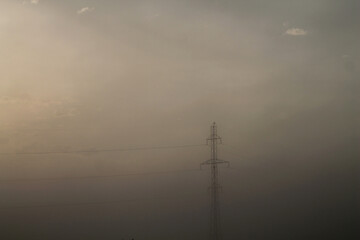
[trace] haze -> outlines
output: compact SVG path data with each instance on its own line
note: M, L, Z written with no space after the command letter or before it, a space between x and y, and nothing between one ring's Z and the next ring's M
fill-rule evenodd
M199 1L175 0L122 1L79 0L67 1L44 0L0 0L0 239L159 239L208 239L209 225L209 169L195 170L211 155L208 146L191 146L206 143L211 123L216 121L224 144L219 147L219 158L230 161L232 168L221 167L221 215L223 239L303 239L359 239L359 126L360 2L356 0L245 0ZM182 148L153 149L119 152L32 154L28 153L179 146L192 145ZM79 177L125 175L120 177L72 179ZM104 204L69 206L64 205L91 202Z

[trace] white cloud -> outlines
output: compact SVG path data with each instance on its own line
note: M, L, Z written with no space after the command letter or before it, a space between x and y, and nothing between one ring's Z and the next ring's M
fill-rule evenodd
M78 13L76 14L84 14L88 12L91 12L96 9L93 7L84 7L76 12Z
M39 4L40 2L40 0L26 0L21 3L24 5L25 5L29 3L35 5Z
M288 21L284 21L286 22L283 22L282 26L283 24L283 27L289 27L290 23Z
M308 34L309 33L305 30L300 28L291 28L287 29L285 33L286 35L297 36L303 36Z

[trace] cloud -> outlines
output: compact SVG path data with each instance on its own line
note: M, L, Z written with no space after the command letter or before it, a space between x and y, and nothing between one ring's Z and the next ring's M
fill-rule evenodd
M0 108L6 109L13 114L8 114L8 118L4 118L1 120L12 122L14 117L19 118L21 115L20 119L25 120L25 118L29 120L41 120L58 118L71 117L78 115L78 109L73 100L69 99L46 99L34 98L28 95L22 95L20 96L0 96Z
M297 36L303 36L308 34L309 33L305 30L300 28L291 28L287 29L285 33L286 35Z
M21 3L24 5L25 5L29 3L35 5L39 4L40 2L40 0L26 0Z
M96 9L93 7L84 7L76 12L78 13L76 14L84 14L88 12L91 12Z
M286 21L285 22L284 21L282 25L284 26L282 27L289 27L289 23L290 22Z

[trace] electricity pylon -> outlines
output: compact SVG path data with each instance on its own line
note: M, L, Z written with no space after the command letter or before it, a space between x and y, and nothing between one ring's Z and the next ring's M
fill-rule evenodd
M219 184L218 177L219 174L218 169L218 164L226 163L229 164L228 161L221 160L217 158L217 144L222 142L221 138L217 134L217 127L215 121L211 126L210 132L210 136L207 140L207 144L211 146L211 158L200 165L210 165L211 169L211 183L210 187L211 199L210 224L210 240L221 240L221 231L220 212L219 191L221 187Z

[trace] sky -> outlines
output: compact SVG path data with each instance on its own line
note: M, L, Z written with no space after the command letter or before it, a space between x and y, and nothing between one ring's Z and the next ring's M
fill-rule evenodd
M232 168L220 167L222 235L224 239L358 239L359 203L360 67L360 2L356 0L245 0L241 1L231 0L153 0L141 1L105 0L0 0L0 222L2 239L207 239L209 230L209 169L197 170L200 163L209 159L210 151L207 146L115 152L60 154L23 154L28 153L192 145L205 144L211 123L216 121L223 144L219 146L219 158L230 161ZM60 206L65 204L120 201L122 203L85 206ZM128 176L96 179L64 179L76 177L120 175ZM63 178L54 181L48 178Z

